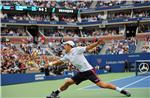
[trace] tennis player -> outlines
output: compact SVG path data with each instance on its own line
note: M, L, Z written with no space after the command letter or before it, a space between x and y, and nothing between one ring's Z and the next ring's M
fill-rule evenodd
M59 98L59 93L64 91L65 90L70 86L74 84L78 85L79 84L83 81L88 80L92 81L94 83L98 86L102 88L106 88L118 91L119 92L122 94L126 95L126 96L130 97L131 95L128 91L120 88L112 84L108 83L105 82L99 79L94 70L94 69L88 62L84 56L84 54L83 53L90 50L91 49L99 45L100 44L104 43L104 41L100 40L98 40L98 41L89 45L85 47L74 47L75 45L76 44L72 41L68 41L63 43L66 54L60 59L49 63L49 66L58 65L60 65L66 61L68 61L74 65L79 71L76 75L71 78L67 79L64 83L64 84L60 86L57 90L52 92L49 96L46 97L49 98Z

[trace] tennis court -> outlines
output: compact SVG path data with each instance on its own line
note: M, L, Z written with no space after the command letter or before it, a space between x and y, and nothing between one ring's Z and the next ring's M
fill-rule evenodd
M117 86L125 88L130 91L132 95L130 98L150 98L150 76L135 76L135 73L112 73L110 74L104 74L99 76L103 81L110 82L117 85ZM65 80L56 80L52 81L48 81L32 83L20 84L16 85L2 86L2 98L44 98L53 90L57 89L64 81ZM100 89L92 83L89 81L85 81L78 86L74 85L71 87L66 91L60 94L61 96L61 98L125 98L125 96L115 91L104 89Z
M150 88L150 83L148 81L150 80L150 76L140 76L134 77L136 76L133 76L124 78L120 79L117 79L110 82L111 83L116 85L122 88ZM92 86L88 86L80 89L83 90L83 89L86 90L97 90L95 89L99 90L100 88L99 87L95 85L90 85Z

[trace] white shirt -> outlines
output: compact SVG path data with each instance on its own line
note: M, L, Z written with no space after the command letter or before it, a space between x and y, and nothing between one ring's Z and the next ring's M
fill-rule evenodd
M71 62L76 68L78 68L79 71L82 72L93 69L93 68L88 62L83 54L86 50L86 47L74 47L76 48L72 48L69 53L65 54L64 57L59 60L63 61L67 61L67 60Z

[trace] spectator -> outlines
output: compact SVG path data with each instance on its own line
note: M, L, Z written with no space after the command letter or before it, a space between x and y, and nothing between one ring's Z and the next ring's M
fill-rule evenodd
M136 48L136 42L135 38L129 38L131 39L117 41L113 41L111 42L109 47L106 49L106 53L109 54L123 54L134 53Z
M145 42L142 48L142 52L150 52L150 40L149 42Z

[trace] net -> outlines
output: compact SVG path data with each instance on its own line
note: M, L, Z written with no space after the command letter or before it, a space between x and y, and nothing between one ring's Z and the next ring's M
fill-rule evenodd
M150 75L150 60L136 60L136 69L135 73L136 71L136 76L143 75L147 75L145 76Z

